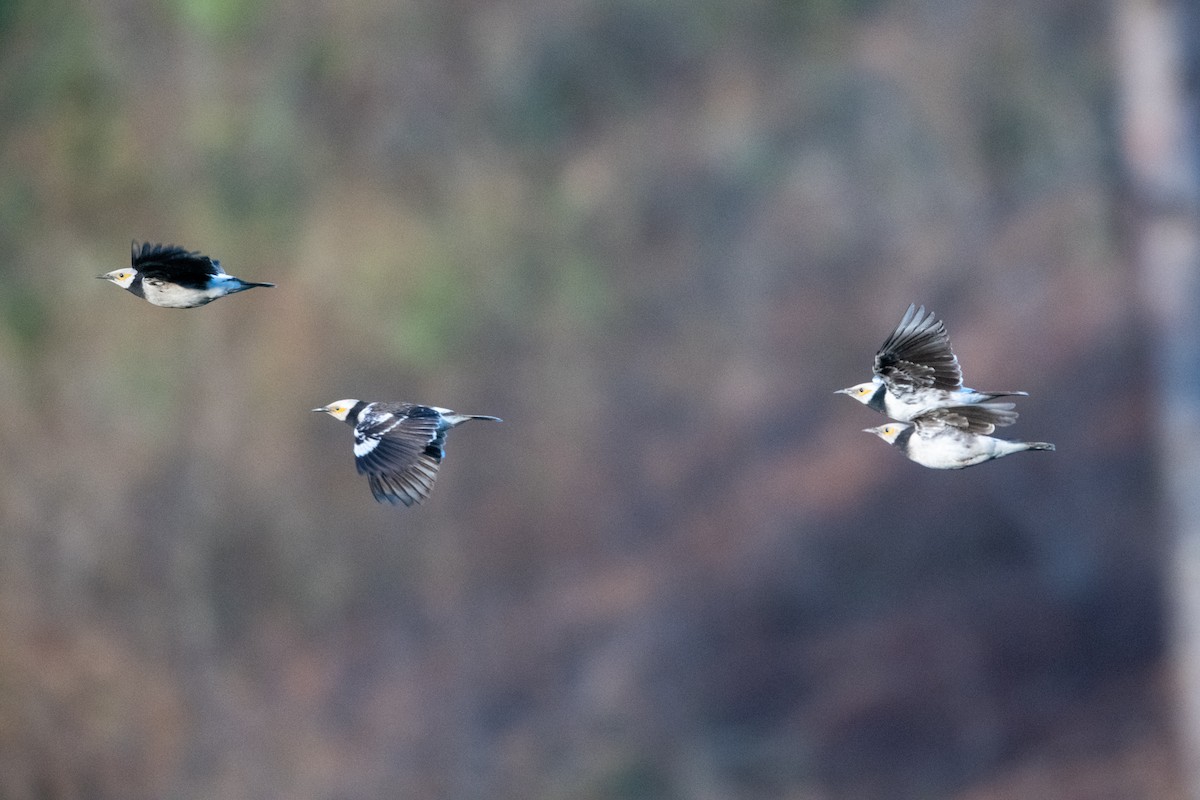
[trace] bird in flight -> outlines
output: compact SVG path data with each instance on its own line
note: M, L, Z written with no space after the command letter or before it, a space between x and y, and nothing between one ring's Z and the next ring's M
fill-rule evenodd
M996 426L1009 424L1017 418L1012 403L985 403L974 405L939 408L916 417L909 423L892 422L864 430L877 436L901 450L912 461L932 469L960 469L1026 450L1056 450L1052 443L1010 441L990 436Z
M908 423L935 409L984 403L1000 397L1028 395L1020 391L981 392L963 386L961 370L943 323L931 312L927 315L923 306L917 308L914 304L909 306L899 325L886 340L874 356L873 380L836 391L847 395L895 420Z
M501 421L498 417L457 413L448 409L400 402L366 402L355 399L343 399L311 411L325 413L354 427L354 454L358 474L365 474L376 501L413 507L428 497L443 458L446 435L449 430L469 420Z
M109 281L156 306L171 308L195 308L224 296L256 287L274 287L273 283L247 282L227 274L217 260L175 245L154 244L147 242L140 245L135 241L132 246L131 266L112 271L98 277Z

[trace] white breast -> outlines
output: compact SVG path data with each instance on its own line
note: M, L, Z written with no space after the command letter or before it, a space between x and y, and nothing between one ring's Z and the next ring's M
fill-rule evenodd
M146 300L154 305L170 308L190 308L203 305L220 296L223 292L219 289L198 290L185 288L176 284L151 281L143 281L143 292Z

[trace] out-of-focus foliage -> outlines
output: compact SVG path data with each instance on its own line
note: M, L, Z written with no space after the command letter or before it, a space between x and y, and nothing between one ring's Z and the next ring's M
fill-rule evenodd
M1181 797L1167 733L1155 478L1146 439L1145 350L1122 248L1106 19L1091 4L918 0L304 2L0 0L0 530L0 797L75 798L1000 798L1065 796L1101 784L1120 797ZM830 391L866 379L874 350L913 300L944 316L972 386L1030 390L1011 436L1056 441L1058 453L1020 455L957 474L923 471L860 430L879 418ZM352 466L350 430L307 410L345 396L427 402L507 420L457 430L431 501L413 511L377 506ZM187 312L154 308L92 277L126 263L129 239L177 242L218 257L232 274L279 284Z

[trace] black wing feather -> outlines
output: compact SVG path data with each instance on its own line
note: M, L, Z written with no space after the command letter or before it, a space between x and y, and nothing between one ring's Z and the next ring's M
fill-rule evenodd
M913 423L923 432L932 431L946 427L952 427L967 433L990 435L996 428L1013 424L1019 416L1013 403L984 403L940 408L920 416Z
M134 242L132 248L132 266L145 276L160 276L176 282L182 278L206 279L215 275L224 274L219 262L196 251L189 251L177 245L164 245L147 242L140 245Z
M953 352L943 323L931 311L927 316L923 306L917 308L915 304L909 306L899 325L880 348L875 357L874 373L884 380L893 394L901 394L921 388L930 388L953 391L962 389L962 377L957 358Z
M398 473L385 473L368 475L368 481L373 495L377 501L412 506L427 498L431 491L439 463L422 455L408 470Z
M375 447L364 455L356 457L356 467L360 474L380 474L403 471L415 464L422 455L427 455L431 439L426 435L404 433L396 436L394 432L378 439Z

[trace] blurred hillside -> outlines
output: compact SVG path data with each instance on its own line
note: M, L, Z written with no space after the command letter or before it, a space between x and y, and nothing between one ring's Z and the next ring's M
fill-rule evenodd
M1150 446L1149 341L1128 256L1129 217L1115 132L1111 20L1092 3L913 0L281 2L0 0L0 402L0 637L0 798L383 798L708 799L1184 797L1170 726L1157 468ZM1027 454L953 474L923 470L864 432L879 417L831 391L868 378L872 354L913 301L945 319L970 386L1030 391L1010 437L1055 441L1057 454ZM507 420L456 430L433 497L416 511L377 506L352 463L350 430L307 409L345 397L426 402ZM92 277L126 264L130 239L176 242L218 257L233 275L279 284L185 312L152 307Z

